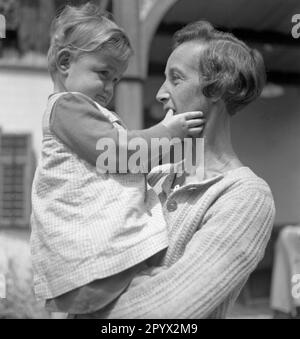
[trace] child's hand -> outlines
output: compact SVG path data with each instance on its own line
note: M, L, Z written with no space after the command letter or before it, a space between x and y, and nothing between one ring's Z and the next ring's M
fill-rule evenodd
M203 118L203 113L199 111L187 112L175 115L174 116L174 112L171 108L167 113L164 119L161 123L166 127L167 127L170 133L172 138L178 137L182 139L186 137L199 137L202 131L204 126L203 126L205 122Z

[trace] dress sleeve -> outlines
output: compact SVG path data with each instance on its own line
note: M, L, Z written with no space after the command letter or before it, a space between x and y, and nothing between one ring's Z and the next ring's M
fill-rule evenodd
M98 157L104 150L97 149L98 142L104 138L110 139L116 147L116 170L118 173L119 165L117 153L127 154L127 162L135 151L128 148L130 141L134 138L142 138L146 143L148 154L150 154L151 138L166 138L170 139L169 131L165 126L160 123L149 129L141 130L124 131L117 129L89 98L83 95L68 93L59 98L52 109L50 121L50 130L58 138L69 148L81 158L85 160L96 167ZM143 168L147 168L146 172L151 169L151 158L147 157ZM123 133L123 138L118 137Z
M200 228L193 236L180 259L170 267L163 267L150 270L137 278L130 287L113 305L99 313L96 317L101 318L208 318L216 308L221 306L225 309L224 301L231 304L230 295L236 295L234 291L239 290L247 278L262 258L272 229L275 211L272 195L255 189L248 189L243 192L234 191L219 198L207 213Z

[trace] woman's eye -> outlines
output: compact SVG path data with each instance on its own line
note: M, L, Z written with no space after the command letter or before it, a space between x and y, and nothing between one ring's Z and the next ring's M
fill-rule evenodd
M179 75L174 74L174 75L171 76L171 80L174 84L178 84L181 79Z

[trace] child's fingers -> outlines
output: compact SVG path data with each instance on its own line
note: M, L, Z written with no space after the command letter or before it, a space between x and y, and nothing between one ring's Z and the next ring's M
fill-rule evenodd
M202 131L203 131L204 127L202 126L203 127L193 128L189 129L188 134L193 137L195 137L199 136Z
M193 120L189 120L186 122L189 129L194 127L201 126L205 123L205 120L203 119L191 119Z
M190 111L192 112L188 112L182 113L182 114L186 120L197 119L202 118L204 116L203 112L199 111Z
M169 109L165 117L165 118L169 118L173 116L174 115L174 111L171 109Z

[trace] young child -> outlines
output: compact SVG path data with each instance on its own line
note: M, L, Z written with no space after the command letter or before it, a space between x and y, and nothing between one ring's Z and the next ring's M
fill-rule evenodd
M89 4L80 7L66 7L53 23L51 44L48 56L49 68L54 84L54 93L49 98L43 121L43 147L41 159L34 178L32 193L32 231L31 242L36 296L46 300L46 307L53 312L66 312L72 314L90 313L100 309L119 296L142 267L145 260L167 247L168 243L167 231L160 202L148 185L144 173L98 173L96 164L99 153L96 149L97 140L105 137L114 141L120 153L128 146L120 144L118 137L125 128L119 117L105 108L112 98L115 86L126 69L132 50L126 34L94 6ZM137 136L143 138L149 144L153 137L183 138L188 135L199 135L202 129L201 112L191 112L176 116L168 115L161 123L149 129L138 131L127 131L127 142Z

